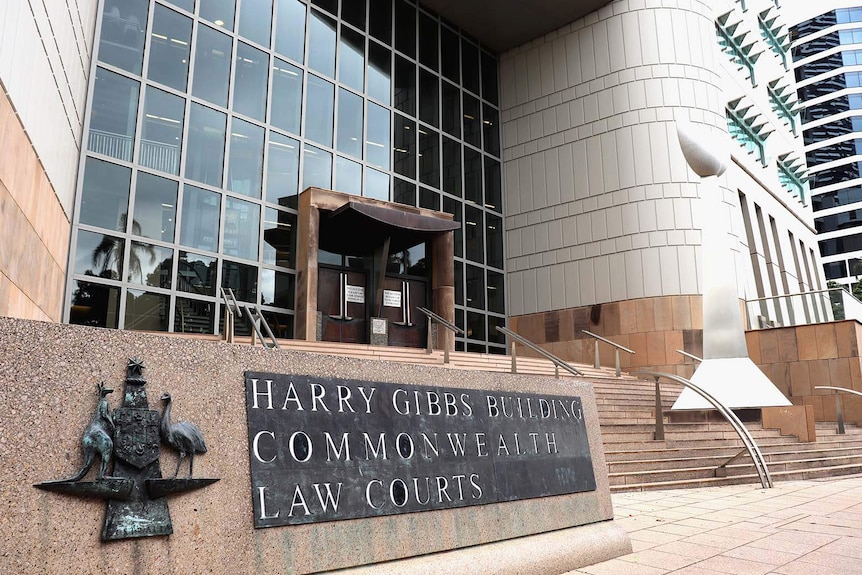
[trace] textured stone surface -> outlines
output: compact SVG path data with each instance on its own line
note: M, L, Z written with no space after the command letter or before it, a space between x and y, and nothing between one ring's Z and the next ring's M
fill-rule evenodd
M75 573L306 573L362 565L554 531L613 519L594 396L590 384L550 379L368 361L111 330L0 318L0 402L4 413L0 425L0 461L4 462L0 516L0 564L4 573L55 573L68 571L70 552L75 558ZM253 530L243 375L244 370L312 374L388 382L577 395L582 397L597 485L593 492L449 510L257 530ZM96 400L93 386L101 380L120 387L128 357L139 356L145 361L150 406L159 409L157 398L166 390L174 396L176 419L196 422L203 432L210 452L196 459L195 476L222 478L219 482L203 490L170 499L174 536L100 544L104 504L38 491L31 484L70 476L81 464L79 437L90 419ZM582 561L605 552L606 545L599 540ZM162 453L163 470L176 464L173 453ZM606 543L621 552L619 539ZM577 537L568 539L571 546L581 546ZM578 567L563 564L557 573Z

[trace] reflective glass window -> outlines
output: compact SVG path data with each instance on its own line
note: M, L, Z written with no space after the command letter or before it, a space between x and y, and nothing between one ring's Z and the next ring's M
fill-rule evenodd
M435 19L420 11L419 16L419 26L418 30L419 40L419 62L437 72L439 59L438 50L438 25Z
M173 253L172 249L136 241L131 241L129 261L127 268L127 282L166 289L170 289L172 284L171 280L173 261Z
M311 3L325 10L334 15L337 14L338 0L311 0Z
M180 243L190 248L216 252L218 248L218 244L221 194L185 184L183 192L180 233Z
M195 4L194 0L166 0L171 4L180 8L184 9L189 12L194 13L194 8Z
M362 195L362 168L361 164L337 155L335 167L336 174L335 179L335 187L338 191L355 195Z
M334 98L334 88L333 84L316 76L309 74L308 79L306 102L305 127L305 135L308 139L331 148L333 141L333 120Z
M87 157L85 163L79 218L81 224L88 224L112 230L125 231L131 178L131 169L94 158Z
M395 123L393 149L394 153L394 169L396 173L411 178L416 178L416 124L414 121L395 113Z
M465 289L466 301L466 306L479 309L485 309L485 289L484 272L481 268L471 265L465 265L466 276ZM468 333L468 337L472 337L476 338L475 334L471 336Z
M461 169L461 144L443 135L442 160L442 189L451 194L460 197L462 196Z
M266 111L267 89L269 64L269 56L263 52L244 43L240 42L237 49L236 79L234 89L233 109L237 112L264 122Z
M154 12L149 55L148 79L157 82L164 84L180 91L186 91L191 38L192 20L172 10L156 4Z
M485 156L484 161L485 185L485 207L502 213L502 203L501 172L500 163Z
M93 152L127 161L132 161L133 145L137 113L139 86L138 82L101 68L97 68L92 101L88 149Z
M187 157L184 177L217 187L221 187L224 156L226 123L226 118L224 114L196 103L191 103L190 124L187 146Z
M132 227L131 232L136 235L166 242L173 242L176 218L178 182L142 172L138 172L136 187Z
M270 34L272 22L272 16L273 4L272 0L242 0L239 20L238 31L240 35L256 43L269 48L270 44Z
M263 164L264 128L233 117L231 129L231 139L227 188L231 191L255 198L261 198L261 193Z
M465 199L476 204L482 204L482 167L481 154L465 146L463 151L464 155L464 183Z
M364 92L365 48L365 37L349 28L342 26L339 47L338 80L359 92Z
M367 92L368 96L376 99L386 104L390 104L391 82L391 54L390 50L373 42L369 42L368 53L367 84Z
M231 37L199 24L196 42L194 76L192 90L193 95L223 107L227 107L229 81L232 55L232 42Z
M391 0L369 0L368 32L375 38L388 45L391 44L392 12L391 5Z
M184 99L148 85L146 90L144 108L144 117L142 123L142 135L140 145L138 163L145 167L175 175L179 173L180 159L185 107Z
M184 251L180 251L178 263L177 284L178 290L199 295L210 296L216 295L217 258Z
M365 175L365 196L386 201L390 201L389 192L389 184L390 176L386 174L373 169L367 168Z
M335 78L336 25L335 20L313 9L309 17L309 42L308 67L330 78Z
M486 214L487 265L503 269L503 249L502 218L490 214ZM492 310L503 313L502 309L498 310Z
M258 283L258 269L256 266L243 264L225 260L222 265L222 287L232 289L236 298L241 301L255 303L257 299Z
M465 238L466 258L480 263L484 261L484 248L483 241L484 231L483 214L481 210L469 205L465 205L464 209L465 215L465 227L464 225Z
M463 263L457 260L454 262L455 296L456 305L464 306L463 279ZM462 329L464 328L463 310L456 309L456 326Z
M440 209L440 195L438 192L420 186L419 191L419 207L439 211Z
M302 188L304 190L310 187L316 187L326 189L331 189L332 185L332 155L328 152L312 146L306 145L303 152L304 156L303 159L304 165L302 177L303 177Z
M360 30L365 30L366 14L366 0L348 0L341 3L341 15L342 19Z
M297 193L299 165L299 143L295 140L274 132L270 132L269 147L269 154L267 168L267 184L266 200L271 203L275 203L283 205L290 205L290 198L295 197Z
M69 323L94 327L117 328L119 323L119 310L120 288L84 281L75 281L72 294L69 318Z
M485 323L486 315L469 311L466 313L467 321L465 330L468 338L480 340L484 340L486 337ZM486 353L486 346L473 344L468 344L467 351L474 353Z
M416 116L416 65L412 62L400 56L396 55L395 66L394 105L396 109L412 116Z
M294 308L294 287L295 275L268 269L261 269L261 304L266 305L290 309Z
M200 6L200 17L209 21L218 26L232 31L233 29L236 5L236 0L204 0Z
M226 196L225 201L224 234L222 252L226 255L251 260L258 260L258 242L260 231L260 205Z
M395 0L395 49L415 59L416 49L416 10L414 6L402 0Z
M339 87L337 135L337 150L359 159L362 159L363 117L363 98Z
M125 242L122 238L79 229L78 234L75 254L74 273L119 281L122 277Z
M481 131L480 110L479 101L475 98L465 93L463 94L463 137L465 141L477 147L481 147Z
M483 103L483 124L484 150L489 153L496 156L500 157L500 141L499 114L497 110Z
M454 221L459 223L463 222L462 211L463 206L462 202L443 196L443 206L442 211L452 214ZM459 257L463 256L463 226L459 226L454 233L454 254ZM456 281L457 283L459 275L456 274Z
M149 0L106 0L104 3L98 55L99 61L112 65L137 75L141 75L145 37L149 5Z
M488 316L488 341L498 343L505 345L506 341L506 336L495 328L498 326L505 327L506 321L503 317ZM488 274L488 309L492 312L492 306L501 305L504 303L501 294L503 294L502 288L497 292L492 292L491 282L492 283L491 275L497 275L490 271ZM506 349L489 346L489 353L495 353L506 354Z
M481 58L482 94L483 98L496 106L498 103L498 83L497 62L494 57L482 51Z
M479 51L477 45L462 39L461 46L462 76L463 87L475 94L480 94L479 84L480 86L479 69Z
M444 81L442 87L442 119L441 126L444 131L456 137L460 137L462 120L461 113L461 92L456 86Z
M439 188L440 184L440 134L434 131L420 126L419 131L419 146L418 150L419 172L419 179L421 183Z
M275 51L299 63L304 61L306 10L305 4L298 0L279 0L277 4L277 15L275 31Z
M390 169L390 114L388 110L370 102L369 101L367 109L367 134L366 159L369 164L386 170Z
M180 333L195 333L212 334L214 330L215 302L186 298L177 297L175 300L174 322L173 331Z
M393 193L393 201L404 205L413 206L417 206L416 184L399 178L395 178Z
M441 71L444 76L458 84L460 80L460 40L458 34L444 26L441 29L440 41L441 53Z
M124 329L131 330L154 331L167 331L169 314L169 296L137 290L128 289L126 296Z
M439 126L439 103L440 81L438 76L420 68L419 73L419 119L424 122L437 127Z
M279 59L275 59L273 67L272 94L270 121L272 125L295 134L300 134L300 122L302 95L302 70Z
M290 268L294 267L296 236L296 215L272 208L266 208L264 223L264 240L262 261L266 264L275 265Z

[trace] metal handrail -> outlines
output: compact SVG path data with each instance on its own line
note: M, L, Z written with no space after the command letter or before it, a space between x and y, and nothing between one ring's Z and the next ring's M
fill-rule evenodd
M431 354L433 350L432 339L432 332L431 327L432 321L434 321L456 334L465 334L464 330L463 330L437 314L421 306L417 306L416 309L424 314L431 320L427 324L427 353ZM444 346L444 364L448 364L450 361L448 346Z
M842 402L840 394L836 393L835 395L836 399L837 429L837 434L846 434L845 427ZM846 388L831 386L814 386L814 389L829 389L848 393L860 396L862 396L862 392Z
M594 368L600 369L599 341L605 342L615 348L615 364L616 376L620 377L621 373L620 364L620 357L619 353L621 350L633 355L637 352L605 338L586 330L581 329L581 332L595 338Z
M501 326L496 326L496 330L514 340L511 347L512 353L511 373L517 373L515 346L515 341L522 344L543 356L555 365L555 377L559 379L559 368L562 368L574 375L581 376L585 376L582 372L572 366L563 360L509 329Z
M690 389L712 404L731 425L741 439L753 461L763 488L771 488L773 484L765 459L755 441L745 426L733 412L713 396L689 380L673 374L649 371L635 371L634 375L646 375L654 378L656 390L656 439L664 439L663 426L663 416L660 406L660 378L665 378L680 384Z
M679 353L684 356L692 359L698 362L703 362L703 358L697 356L693 354L686 352L687 351L677 349L676 352Z
M252 337L251 345L255 345L255 336L260 339L261 343L264 347L269 347L280 348L278 343L266 320L256 306L249 304L240 304L234 294L232 288L228 288L220 287L220 292L225 304L224 340L230 343L234 343L234 327L235 317L242 317L243 311L254 330ZM260 328L261 324L268 335L271 343L267 343Z

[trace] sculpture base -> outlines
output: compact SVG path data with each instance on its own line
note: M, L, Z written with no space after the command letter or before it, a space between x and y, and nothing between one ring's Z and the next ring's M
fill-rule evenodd
M769 407L774 406L788 406L792 404L748 357L736 358L705 359L697 368L691 379L692 382L712 395L727 407L732 409ZM690 410L713 409L713 406L690 389L684 389L672 407L671 410Z

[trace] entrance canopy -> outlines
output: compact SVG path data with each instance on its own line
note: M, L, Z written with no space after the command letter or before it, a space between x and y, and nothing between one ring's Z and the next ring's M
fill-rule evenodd
M430 241L438 234L455 230L460 227L459 223L452 220L424 214L410 212L394 207L350 201L339 208L327 214L321 214L319 244L321 249L331 252L354 256L370 255L389 238L389 253L401 251L423 242Z

